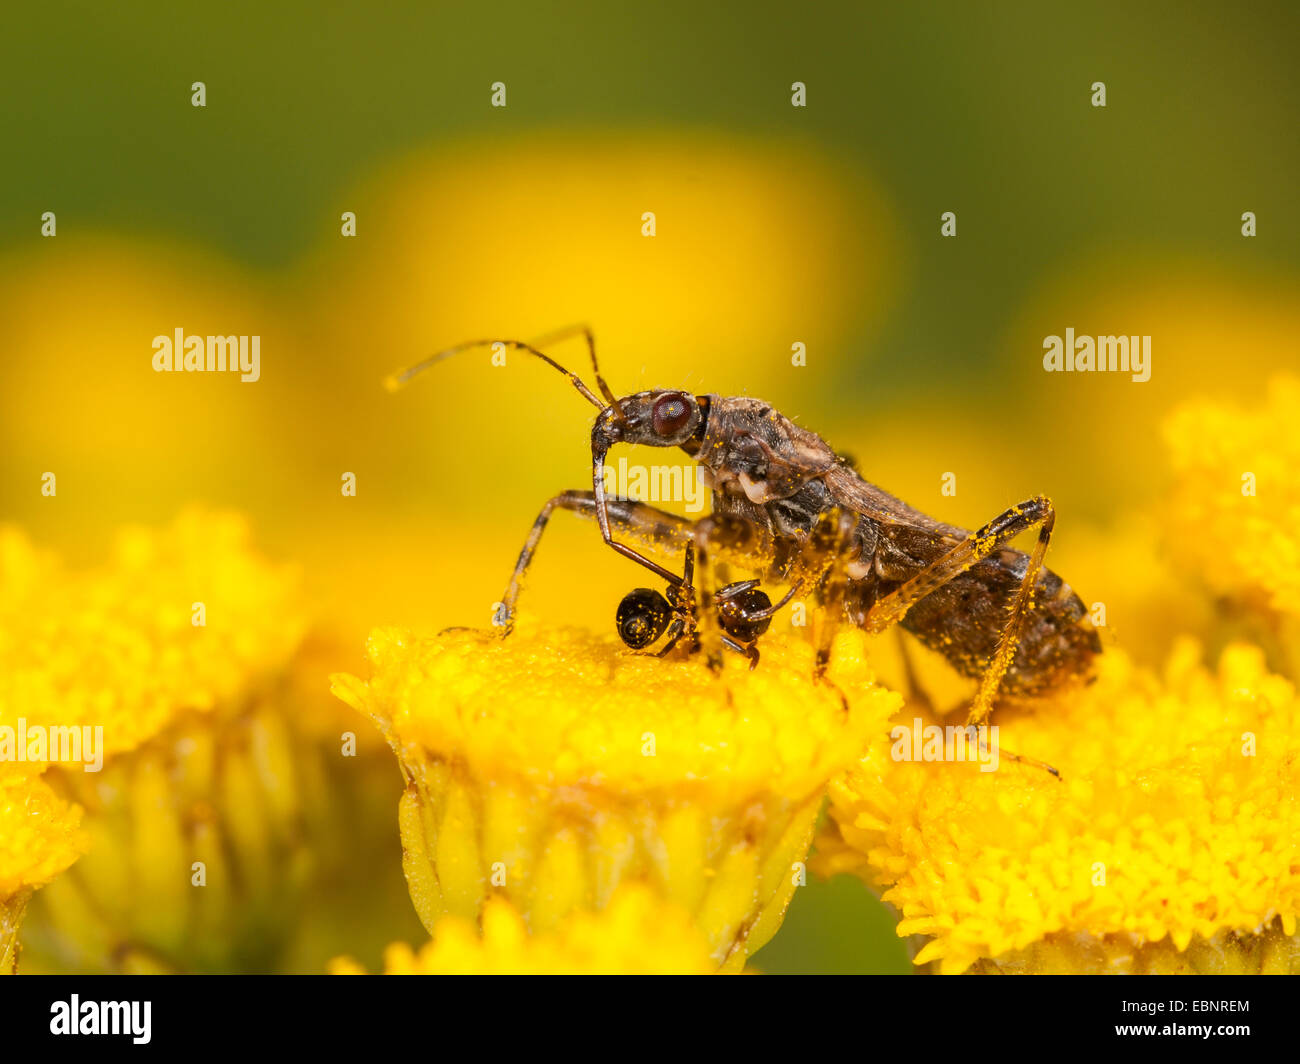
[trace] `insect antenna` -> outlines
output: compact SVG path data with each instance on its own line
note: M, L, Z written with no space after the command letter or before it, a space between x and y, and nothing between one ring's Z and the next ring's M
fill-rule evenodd
M513 340L482 339L462 343L438 352L402 370L388 376L383 383L390 392L399 390L413 377L441 361L464 351L497 344L535 356L566 376L582 396L599 409L603 410L606 406L578 376L530 344Z
M599 390L609 406L613 407L619 420L626 421L621 403L603 377L599 369L597 358L594 334L589 325L571 325L553 331L531 341L534 346L540 348L580 333L584 337L590 354L594 376Z

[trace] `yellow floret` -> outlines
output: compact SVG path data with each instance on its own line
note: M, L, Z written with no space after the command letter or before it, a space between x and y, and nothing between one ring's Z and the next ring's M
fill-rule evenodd
M16 963L16 936L23 909L33 890L43 886L68 867L79 857L85 846L85 839L79 828L82 810L60 799L38 775L0 764L0 974L11 973Z
M1272 380L1263 408L1244 411L1206 400L1186 404L1166 423L1165 432L1178 482L1170 507L1170 544L1181 561L1200 576L1213 592L1293 618L1300 618L1300 378L1282 377Z
M1063 772L1063 783L1036 769L1002 762L998 771L985 773L972 764L895 761L886 740L831 788L833 826L818 843L820 872L852 871L878 886L903 915L898 934L929 938L915 960L953 973L991 964L1005 970L1192 970L1254 963L1266 971L1296 966L1293 937L1300 908L1300 811L1297 807L1299 703L1292 683L1267 671L1261 651L1243 644L1228 648L1214 672L1199 664L1200 649L1188 640L1179 645L1161 678L1136 669L1119 651L1105 654L1095 686L1043 705L1032 715L995 714L1001 746L1051 762Z
M90 846L77 875L55 880L31 907L32 926L82 969L220 968L237 954L262 956L263 933L253 946L233 939L259 917L237 903L250 897L264 907L279 904L302 879L300 780L310 771L306 753L297 749L276 697L304 627L293 570L262 561L250 548L247 524L237 516L192 510L162 530L131 528L119 533L109 562L82 572L67 572L12 528L0 529L0 752L10 735L99 734L97 757L87 757L86 737L68 759L43 746L24 744L25 770L43 774L45 793L73 799L86 810L85 835Z
M286 664L304 628L295 603L295 574L263 562L248 550L248 529L239 517L191 511L162 531L134 527L119 535L110 564L84 573L66 573L12 528L0 529L0 724L13 725L20 716L31 726L101 726L108 756L135 748L188 710L208 711L222 701L245 696Z

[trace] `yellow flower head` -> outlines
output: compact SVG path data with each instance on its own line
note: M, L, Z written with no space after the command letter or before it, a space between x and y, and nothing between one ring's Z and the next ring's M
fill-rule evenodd
M137 527L120 533L109 565L81 574L66 573L11 528L0 529L0 725L15 725L18 718L42 727L103 727L104 750L109 756L135 748L188 710L208 711L221 702L244 698L285 664L301 636L302 624L294 599L295 575L264 563L249 551L247 525L238 517L190 511L161 532Z
M848 697L848 712L837 688L812 682L812 647L797 638L768 640L756 671L736 656L717 677L699 660L667 660L630 654L610 639L568 630L539 632L523 627L505 640L484 632L450 632L434 638L383 628L370 637L371 681L335 676L335 693L379 722L397 754L409 784L399 814L412 900L430 933L445 912L473 920L491 891L510 898L536 933L554 928L572 911L605 907L620 883L643 880L694 915L717 962L737 966L775 932L794 887L827 781L859 758L870 737L883 729L897 697L873 686L857 632L841 640L831 676Z
M1245 411L1207 400L1186 404L1166 423L1165 432L1178 480L1170 508L1169 541L1177 556L1216 593L1291 617L1300 617L1300 379L1280 376L1272 381L1263 407Z
M707 942L685 911L662 900L654 891L642 885L628 884L616 889L607 907L598 912L576 911L551 932L530 936L523 916L502 896L488 898L482 909L482 936L472 921L449 916L438 923L435 937L417 951L399 942L385 951L385 972L391 975L416 974L464 975L547 974L707 974L716 969ZM360 974L363 970L354 962L342 958L330 965L334 974Z
M27 770L44 772L52 810L54 793L75 799L86 811L84 864L43 891L28 917L29 957L40 959L47 944L78 969L219 968L233 955L262 958L269 935L260 926L246 943L237 938L255 917L238 909L232 883L266 906L285 895L300 876L291 842L300 834L297 782L304 759L292 752L288 726L274 698L304 627L293 572L261 560L249 547L247 526L239 517L193 510L162 530L129 528L119 535L109 563L82 573L67 572L13 529L0 530L0 750L10 734L100 733L99 740L82 739L80 761L56 756L51 738L43 763L29 740Z
M1179 645L1160 680L1135 668L1120 651L1104 655L1095 685L1020 716L994 714L1003 747L1048 761L1062 770L1063 780L1003 760L997 772L982 772L970 763L895 761L886 741L831 788L833 827L819 843L819 871L852 871L885 890L883 897L903 911L898 934L930 937L915 962L937 961L942 972L957 973L977 966L1026 971L1295 969L1300 958L1292 940L1300 907L1300 812L1297 808L1297 733L1300 705L1291 682L1269 673L1257 648L1230 646L1213 672L1199 664L1199 649L1189 641Z
M61 800L38 775L10 770L9 766L0 766L0 901L27 890L43 886L75 861L84 845L78 827L82 810Z

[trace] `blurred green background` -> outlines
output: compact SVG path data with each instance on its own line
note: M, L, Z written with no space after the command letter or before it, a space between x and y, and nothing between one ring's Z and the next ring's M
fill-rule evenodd
M1040 490L1053 494L1061 514L1052 565L1063 570L1087 530L1110 536L1160 488L1159 419L1186 394L1256 394L1269 371L1297 362L1297 5L1093 4L521 4L39 4L7 10L0 50L0 468L4 517L77 559L101 554L105 530L124 520L163 520L193 497L245 509L271 553L305 561L314 590L355 644L373 622L482 623L526 525L549 492L583 485L586 409L540 371L488 392L472 366L393 398L376 387L385 372L468 335L541 332L580 317L594 323L616 389L675 384L761 394L856 455L865 475L937 515L969 526ZM765 971L908 971L904 950L860 883L839 882L800 889L784 930L756 959ZM264 334L262 384L160 379L149 371L150 336L212 320L224 331ZM1042 336L1076 330L1153 334L1152 382L1049 377L1041 371ZM557 532L557 557L585 566L614 602L628 579L581 530ZM357 956L374 965L380 943L410 927L378 917ZM639 242L640 213L678 196L681 210L660 211L656 251ZM59 508L45 504L33 485L47 467L62 470ZM347 510L337 500L338 470L358 470L362 488ZM568 586L539 575L539 610ZM455 554L469 527L479 529L472 565ZM356 241L339 238L340 211L358 212ZM810 343L807 369L788 366L794 340ZM41 212L57 212L58 238L40 238ZM940 237L941 212L957 212L957 238ZM507 83L508 107L489 107L492 82ZM957 471L958 496L940 495L940 474ZM791 107L791 82L807 83L807 108ZM207 107L190 106L191 82L206 82ZM1256 212L1258 236L1242 238L1241 212ZM1106 82L1107 107L1091 107L1092 82ZM701 234L730 202L738 216Z

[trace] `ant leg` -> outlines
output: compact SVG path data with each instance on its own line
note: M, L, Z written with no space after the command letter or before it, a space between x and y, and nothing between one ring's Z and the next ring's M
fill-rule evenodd
M760 659L760 655L755 642L743 643L724 633L721 637L721 642L725 647L743 655L748 659L750 672L755 669Z
M689 545L691 534L691 521L638 502L611 499L606 501L611 524L617 527L622 535L636 543L644 550L675 558ZM545 504L535 521L520 552L507 588L502 598L499 614L492 620L505 636L512 630L524 578L535 554L545 527L556 509L563 509L594 520L597 512L594 494L590 491L570 490L555 496Z
M675 648L677 644L685 633L685 622L678 616L671 621L665 635L665 643L659 650L654 653L654 657L664 657Z

